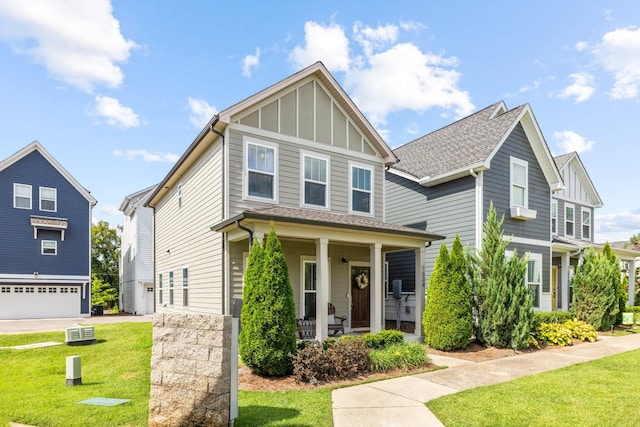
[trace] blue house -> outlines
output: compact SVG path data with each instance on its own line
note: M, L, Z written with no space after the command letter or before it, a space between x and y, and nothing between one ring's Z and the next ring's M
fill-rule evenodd
M91 213L96 201L42 146L39 142L34 141L0 163L0 222L3 234L3 243L0 247L0 319L75 317L89 317L91 296Z

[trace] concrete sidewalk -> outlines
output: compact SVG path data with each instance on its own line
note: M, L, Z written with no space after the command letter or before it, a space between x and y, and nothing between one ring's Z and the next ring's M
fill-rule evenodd
M77 325L90 325L127 322L152 322L152 315L139 315L139 316L120 313L121 314L109 314L101 316L70 318L38 319L4 320L0 320L0 334L14 334L36 332L63 331L67 328Z
M441 370L334 390L332 394L333 419L335 427L347 427L364 426L369 427L444 426L427 408L424 403L438 397L481 386L495 384L592 360L640 348L640 333L619 337L600 336L598 342L531 353L477 363L444 356L430 355L435 364L449 368Z

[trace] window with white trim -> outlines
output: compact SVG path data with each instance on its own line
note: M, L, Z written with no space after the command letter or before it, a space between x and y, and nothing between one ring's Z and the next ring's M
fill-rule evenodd
M317 265L315 261L303 260L303 276L302 291L303 295L302 302L302 311L304 319L307 320L316 319L317 284Z
M39 190L40 195L39 199L40 211L57 212L57 188L40 187Z
M558 204L557 200L552 200L551 205L551 231L553 235L557 235L558 234L557 230L558 212Z
M574 237L575 210L574 205L569 204L565 204L565 236L570 237Z
M182 183L181 183L179 184L178 185L177 190L178 208L181 208L182 206Z
M591 210L588 208L583 207L581 212L582 216L582 239L587 240L591 240Z
M158 303L161 304L163 303L163 274L161 273L159 273L158 278L158 291L159 289L158 296Z
M542 267L542 254L529 253L528 257L527 268L525 279L527 285L530 289L533 297L533 305L536 309L540 307L540 297L542 281L542 273L541 275Z
M302 177L303 189L302 187L303 205L307 206L328 207L328 158L321 157L316 155L302 154L302 160L303 164Z
M276 200L277 176L277 150L275 145L261 144L250 142L246 142L245 173L245 194L249 197L254 197L272 200Z
M41 254L44 255L57 255L57 241L53 240L42 240L41 243Z
M518 206L526 208L528 207L528 162L511 156L511 180L510 184L511 188L511 206Z
M363 213L370 214L372 213L373 203L372 180L373 174L372 169L360 166L352 165L351 167L350 180L350 210L355 213Z
M169 271L169 305L173 305L174 303L174 276L173 271Z
M182 272L182 284L183 296L182 294L183 300L183 306L188 306L188 286L189 282L188 273L188 267L183 267Z
M22 184L14 183L14 208L25 209L32 209L32 189L31 185Z

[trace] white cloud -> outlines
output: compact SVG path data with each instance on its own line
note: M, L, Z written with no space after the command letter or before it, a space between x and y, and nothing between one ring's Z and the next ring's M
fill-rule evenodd
M322 61L327 68L332 72L343 71L347 71L350 65L349 50L349 41L346 36L342 27L336 24L325 26L311 21L305 22L305 47L297 46L291 51L289 58L297 68L303 68L312 64L318 61Z
M583 51L588 48L588 43L585 41L580 41L575 44L575 49L578 51Z
M537 89L538 88L542 85L543 81L540 79L536 79L531 85L527 85L520 88L518 92L523 93L533 90Z
M577 152L579 153L588 151L592 149L595 144L595 141L589 141L584 137L575 132L571 131L557 131L553 133L553 138L557 140L556 144L562 148L562 153Z
M204 127L218 111L215 106L211 106L208 102L202 99L198 99L189 97L188 102L190 111L189 120L194 126L200 129Z
M105 204L103 205L99 205L100 207L100 212L110 216L118 216L122 214L122 213L117 206L109 204Z
M595 231L596 241L601 242L627 241L632 236L636 234L640 231L640 209L636 209L629 211L624 211L617 213L595 215Z
M632 28L626 28L624 29L618 29L607 33L603 36L602 40L593 50L597 63L606 71L612 73L615 81L610 96L615 99L634 98L638 96L640 84L640 29Z
M177 161L179 159L179 155L171 153L154 152L154 153L148 151L143 149L135 149L125 150L115 149L112 153L117 157L122 157L127 160L134 160L139 157L145 162L168 162L172 163Z
M247 78L251 77L252 69L256 68L259 64L260 55L261 53L260 48L257 48L255 55L248 55L243 58L243 76L247 77Z
M557 96L564 99L572 97L575 97L575 104L589 100L595 91L594 76L588 73L573 73L567 77L572 80L572 84L567 87L561 92Z
M95 0L90 2L83 0L34 0L26 1L0 0L0 39L9 43L15 52L26 55L36 62L42 64L53 77L87 92L92 92L94 87L101 86L116 88L121 86L124 75L118 64L126 62L132 50L138 47L134 41L125 39L120 30L119 22L113 15L113 9L109 0Z
M90 115L101 117L105 119L109 125L124 128L130 128L139 126L140 122L136 113L129 107L122 106L119 100L117 99L106 96L96 96L94 107L89 112Z
M308 21L305 25L305 46L295 46L290 55L290 60L298 67L306 66L318 60L322 60L331 72L341 71L345 73L344 82L345 87L356 103L378 129L385 125L388 114L403 110L413 110L420 112L436 107L452 111L459 117L469 114L475 109L468 92L460 90L458 86L461 75L455 68L457 64L457 58L422 51L414 44L400 42L401 30L409 29L414 30L420 27L417 23L394 25L389 24L369 27L356 22L353 27L353 38L362 51L361 55L351 52L349 42L343 28L335 24L327 26Z

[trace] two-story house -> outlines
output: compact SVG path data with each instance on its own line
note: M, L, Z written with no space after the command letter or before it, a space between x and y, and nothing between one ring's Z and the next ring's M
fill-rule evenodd
M591 247L597 251L601 251L604 245L594 243L594 221L595 209L603 206L603 202L598 193L577 152L572 152L553 158L564 180L564 188L554 194L551 203L551 230L553 238L552 287L552 309L569 310L573 296L570 280L574 270L586 248ZM613 245L612 249L618 258L629 266L629 271L635 271L635 260L638 255L637 251ZM634 294L633 289L635 281L630 281L629 304L633 305Z
M3 243L0 248L0 319L50 318L61 317L90 317L91 285L91 224L92 208L97 202L38 142L34 141L0 163L0 213L3 237Z
M138 315L152 314L155 310L154 294L153 245L153 209L145 206L151 193L156 189L155 185L126 196L120 204L119 209L123 214L123 223L119 228L121 232L121 255L119 261L120 297L119 306L121 311Z
M395 155L324 66L318 62L251 96L214 116L151 195L147 204L155 209L155 252L156 312L175 312L231 314L234 302L242 298L244 272L251 241L263 239L273 221L287 259L298 317L316 320L316 338L326 338L329 320L328 303L335 305L335 314L347 316L346 330L384 330L385 255L407 249L415 254L415 282L422 283L422 267L426 243L444 237L431 232L384 222L384 170L398 161ZM420 334L420 311L416 316L416 333ZM418 285L415 290L424 294L424 288Z
M531 287L535 308L542 310L551 310L551 199L553 192L562 188L562 179L532 111L528 104L508 110L504 102L498 102L440 129L421 137L394 150L400 161L390 166L386 176L386 221L413 226L420 224L447 236L444 242L450 248L456 233L460 236L462 243L472 251L482 248L483 225L492 202L500 219L504 215L504 237L510 239L509 254L516 249L519 256L528 254L527 284ZM389 280L411 278L412 253L399 253L389 257ZM421 307L423 294L409 288L404 291L407 308L400 311L403 320L413 304ZM430 250L425 253L425 281L430 277L438 250ZM396 306L394 300L388 300L387 312L392 316Z

